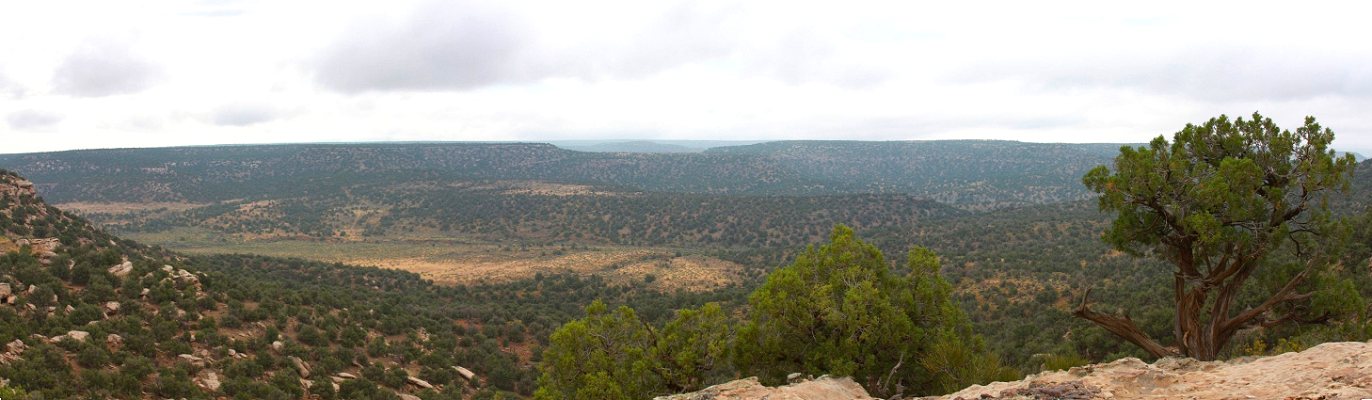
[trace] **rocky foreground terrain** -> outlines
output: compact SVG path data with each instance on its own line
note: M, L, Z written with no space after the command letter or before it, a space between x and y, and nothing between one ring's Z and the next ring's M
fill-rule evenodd
M1222 399L1345 400L1372 399L1372 343L1342 342L1322 344L1298 353L1289 353L1268 357L1248 357L1226 361L1204 362L1188 359L1166 358L1149 365L1135 358L1031 375L1020 381L976 385L950 395L920 398L924 400L991 399L1073 399ZM822 378L770 389L759 385L754 377L714 386L698 392L658 398L658 400L831 400L872 399L869 395L850 379Z

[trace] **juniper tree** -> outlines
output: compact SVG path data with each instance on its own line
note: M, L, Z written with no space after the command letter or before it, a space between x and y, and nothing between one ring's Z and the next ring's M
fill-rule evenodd
M1293 320L1317 321L1320 317L1289 306L1307 301L1316 294L1312 289L1301 290L1307 279L1331 265L1337 257L1340 222L1331 217L1327 200L1332 191L1346 190L1355 162L1351 155L1337 156L1330 146L1335 134L1310 117L1294 132L1280 129L1269 119L1255 112L1250 120L1216 117L1200 125L1189 124L1175 135L1170 143L1161 135L1145 147L1122 147L1112 169L1101 165L1085 175L1082 182L1099 195L1099 209L1117 214L1110 227L1102 236L1105 242L1128 255L1158 257L1173 266L1175 350L1165 347L1134 324L1128 315L1111 315L1089 309L1086 295L1075 313L1157 356L1181 355L1213 361L1238 330L1256 326L1269 326ZM1241 305L1240 292L1262 289L1245 284L1256 276L1285 283L1269 289L1258 301Z

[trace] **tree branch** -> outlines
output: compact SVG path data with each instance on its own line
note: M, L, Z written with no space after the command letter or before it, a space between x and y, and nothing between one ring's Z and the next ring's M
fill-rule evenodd
M1126 313L1122 318L1097 312L1089 309L1088 300L1091 289L1087 289L1078 308L1074 311L1074 315L1088 320L1102 327L1120 337L1144 349L1154 356L1159 357L1178 356L1178 353L1162 346L1153 340L1134 323Z
M1280 290L1270 298L1259 306L1244 312L1224 322L1220 327L1223 331L1233 331L1245 325L1248 321L1258 317L1275 305L1284 302L1300 300L1310 297L1314 293L1308 293L1297 295L1290 295L1291 291L1306 279L1313 270L1319 258L1314 256L1308 263L1307 267L1301 272L1294 277Z

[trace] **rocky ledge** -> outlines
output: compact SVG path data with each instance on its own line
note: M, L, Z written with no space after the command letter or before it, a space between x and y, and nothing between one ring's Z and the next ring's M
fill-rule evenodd
M973 386L949 395L919 398L923 400L976 400L985 399L1048 400L1125 399L1215 399L1238 400L1261 399L1297 400L1349 400L1372 399L1372 342L1341 342L1322 344L1303 351L1267 357L1247 357L1225 361L1205 362L1192 359L1166 358L1149 365L1136 358L1126 358L1107 363L1076 367L1066 371L1052 371L1031 375L1022 380ZM659 397L654 400L872 400L865 390L848 378L822 378L774 388L762 387L755 378L742 379L707 388L698 392Z
M1247 357L1226 361L1203 362L1192 359L1166 358L1149 365L1136 358L1127 358L1108 363L1073 368L1067 371L1051 371L1029 376L1019 381L976 385L950 395L924 398L928 400L981 399L1256 399L1314 400L1372 399L1372 343L1341 342L1322 344L1298 353L1288 353L1267 357Z
M738 380L710 387L697 392L658 397L653 400L758 400L762 399L773 400L863 400L872 399L862 387L849 378L833 378L825 376L814 380L804 381L785 386L771 388L761 385L755 377Z

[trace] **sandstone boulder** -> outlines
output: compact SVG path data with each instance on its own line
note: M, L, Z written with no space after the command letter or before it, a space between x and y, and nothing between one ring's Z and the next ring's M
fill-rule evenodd
M475 377L475 374L471 371L463 367L459 366L453 366L454 370L464 379L468 381L472 381Z
M90 334L84 331L78 331L74 330L69 332L65 335L72 339L82 343L86 342L89 338Z
M178 354L178 360L186 362L192 366L196 368L202 368L206 366L204 359L190 354Z
M407 377L407 382L412 385L425 389L434 389L433 385L426 381L417 377L409 376L411 377Z
M116 276L122 277L126 276L132 272L133 268L132 262L125 261L122 263L108 268L108 272Z
M9 343L5 345L5 352L8 353L19 354L24 352L28 348L21 339L16 339Z
M299 374L301 378L308 378L310 373L309 369L304 362L300 358L293 356L289 356L288 359L292 364Z
M218 377L216 373L212 371L206 371L204 377L201 382L203 387L211 391L218 391L222 384Z
M198 278L193 274L188 271L184 270L177 270L175 275L175 279L177 283L182 284L194 284L199 283Z

